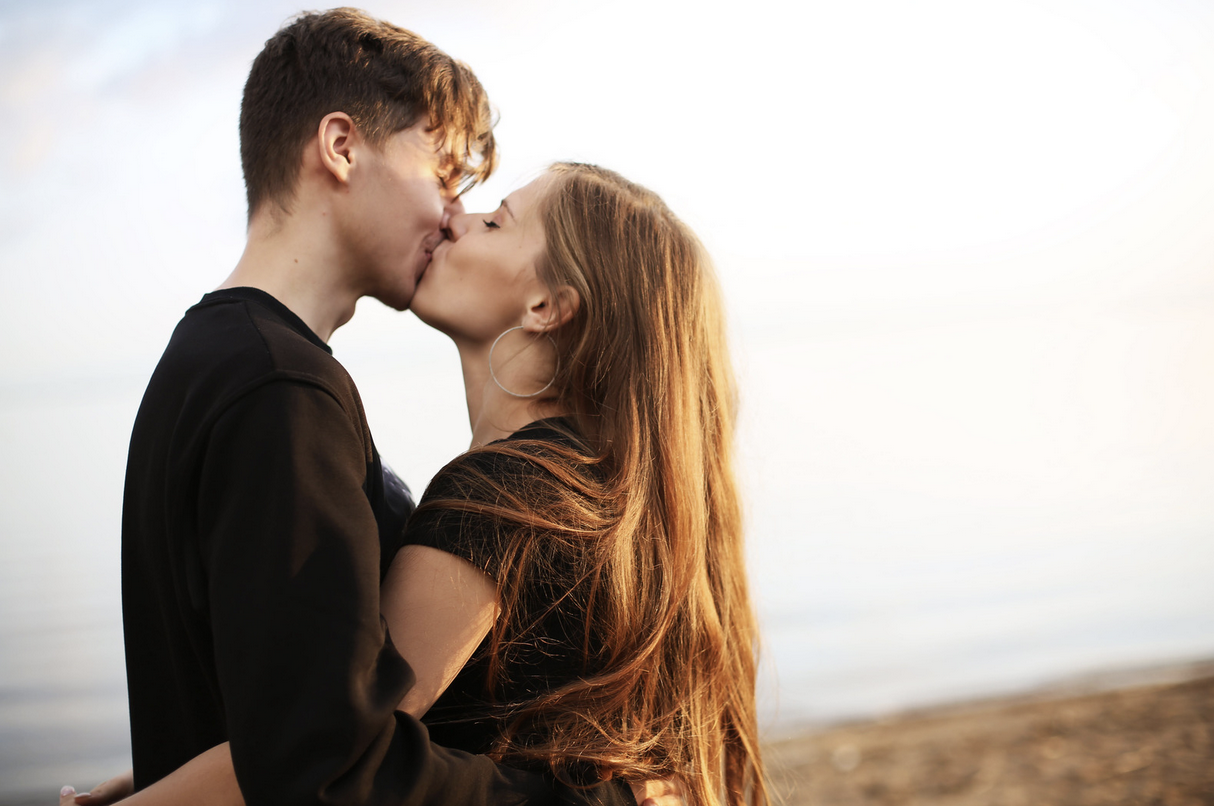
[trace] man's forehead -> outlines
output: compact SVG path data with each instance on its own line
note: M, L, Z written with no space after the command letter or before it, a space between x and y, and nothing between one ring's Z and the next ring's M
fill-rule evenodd
M443 129L422 129L424 144L428 151L433 154L438 163L445 165L455 162L453 145Z
M423 120L416 124L398 131L391 137L396 141L407 146L416 156L439 163L450 161L452 154L452 147L442 130L430 130Z
M425 135L427 143L438 153L444 156L448 156L451 152L452 144L446 128L442 126L434 126L430 117L428 115L422 117L419 122L423 124L422 129Z

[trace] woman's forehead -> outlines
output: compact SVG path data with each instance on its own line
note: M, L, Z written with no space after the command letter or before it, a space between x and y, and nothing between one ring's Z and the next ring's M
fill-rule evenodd
M526 213L530 211L543 196L553 181L552 173L545 173L523 186L509 193L503 202L515 216L521 219Z

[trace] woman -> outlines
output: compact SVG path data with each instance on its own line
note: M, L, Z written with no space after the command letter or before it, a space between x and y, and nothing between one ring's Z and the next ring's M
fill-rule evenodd
M420 319L452 337L460 351L475 449L439 472L411 523L409 540L459 553L496 578L501 611L485 644L427 716L435 740L517 762L562 766L576 759L581 773L635 780L683 774L693 802L760 802L763 797L754 713L754 626L743 569L740 516L731 463L734 402L718 292L702 246L655 195L609 171L583 165L561 165L509 197L492 216L458 216L420 283L411 306ZM389 619L400 595L421 586L398 584L395 563L384 599ZM460 722L482 713L493 715L478 723Z
M689 803L766 804L755 716L755 627L744 570L739 501L732 469L734 398L718 289L703 247L656 195L596 166L560 164L507 198L492 215L457 215L418 285L411 307L420 319L450 336L459 350L473 435L472 448L435 476L408 528L408 543L394 561L384 585L383 610L393 641L418 676L401 709L425 717L435 741L581 782L680 778ZM221 745L161 784L192 787L199 778L171 779L211 756L223 756ZM159 784L135 796L153 800Z

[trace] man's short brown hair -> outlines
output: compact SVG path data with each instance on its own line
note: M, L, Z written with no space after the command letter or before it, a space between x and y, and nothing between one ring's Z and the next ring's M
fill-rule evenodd
M390 135L418 123L426 114L443 142L448 180L467 188L487 178L497 164L492 115L485 90L470 69L416 34L349 7L301 15L275 33L254 61L244 91L240 119L241 155L250 215L269 202L288 212L298 178L303 145L316 133L319 122L327 114L338 111L348 113L364 138L374 146L381 146Z

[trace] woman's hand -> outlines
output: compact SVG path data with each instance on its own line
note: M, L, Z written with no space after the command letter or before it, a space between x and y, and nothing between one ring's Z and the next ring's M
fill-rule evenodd
M88 792L78 794L71 785L63 787L60 793L60 806L105 806L116 802L132 795L134 791L133 776L133 770L128 770L95 786Z
M634 783L630 784L635 799L638 806L684 806L682 783L678 778L667 778Z

